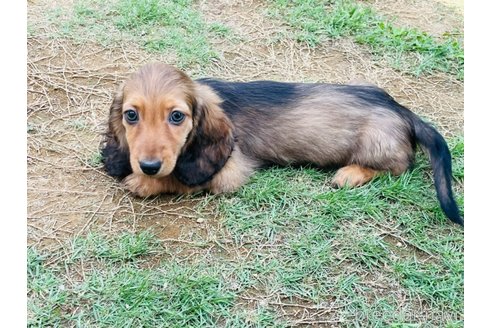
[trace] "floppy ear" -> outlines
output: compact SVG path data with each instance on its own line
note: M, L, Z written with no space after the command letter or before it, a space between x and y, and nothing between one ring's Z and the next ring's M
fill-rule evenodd
M123 178L132 173L130 163L128 146L125 135L125 130L122 122L123 84L116 93L113 100L110 110L108 124L108 131L106 132L101 151L105 170L106 170L111 177Z
M193 130L190 134L189 138L177 160L176 166L173 173L179 181L188 186L194 186L203 184L211 180L214 175L224 166L230 156L234 146L233 125L220 106L221 99L208 87L197 83L196 86L193 114Z

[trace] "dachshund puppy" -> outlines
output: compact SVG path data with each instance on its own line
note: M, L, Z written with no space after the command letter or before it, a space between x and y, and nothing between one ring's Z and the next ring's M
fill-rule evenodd
M340 167L331 182L335 186L361 186L383 171L398 175L407 170L413 161L416 144L420 144L429 154L432 165L437 196L444 212L453 222L464 225L451 189L451 156L444 138L433 128L408 109L399 104L381 88L369 85L341 85L318 83L285 83L269 81L239 82L228 82L212 79L191 80L185 73L169 65L154 63L144 66L130 77L119 89L110 108L109 125L102 151L105 168L109 175L123 179L124 186L133 193L142 197L163 193L186 193L201 190L208 190L214 193L231 192L243 185L254 171L267 165L314 164L320 167Z

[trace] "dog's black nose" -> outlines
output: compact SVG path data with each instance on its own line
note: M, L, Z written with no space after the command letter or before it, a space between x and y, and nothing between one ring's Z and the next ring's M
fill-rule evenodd
M161 166L161 161L141 161L139 162L141 170L146 174L149 175L154 175L160 170Z

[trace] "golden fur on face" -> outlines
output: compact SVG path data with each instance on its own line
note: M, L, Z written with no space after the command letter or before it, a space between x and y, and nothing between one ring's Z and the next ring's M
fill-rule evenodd
M163 87L158 84L149 84L147 79L145 85L138 80L131 80L124 88L124 98L122 108L122 114L129 110L135 110L138 114L138 122L131 124L123 117L122 122L125 129L125 138L129 147L131 166L134 172L143 174L139 163L157 161L163 162L161 168L155 176L156 178L169 175L174 169L178 157L193 126L192 113L192 104L188 102L182 88L172 85ZM179 124L170 123L171 115L175 110L185 115L183 121ZM153 86L161 86L157 88Z
M121 178L127 189L142 197L162 193L184 193L205 189L216 193L234 191L244 184L255 170L268 165L313 164L324 168L339 167L331 183L337 187L345 186L356 187L369 181L383 171L398 175L407 170L413 160L416 143L422 145L430 154L438 198L444 211L452 221L462 224L462 219L452 194L451 183L451 158L446 142L437 131L378 87L365 84L340 85L319 83L286 83L270 81L230 82L211 79L192 80L183 72L169 65L155 63L144 66L130 77L119 89L110 108L109 125L103 153L105 168L110 175Z

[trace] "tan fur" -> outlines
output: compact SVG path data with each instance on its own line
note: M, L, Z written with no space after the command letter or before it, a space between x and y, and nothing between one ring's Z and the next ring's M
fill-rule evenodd
M366 183L374 178L379 172L368 168L365 168L355 164L352 164L339 169L335 175L332 180L332 185L335 187L345 187L343 186L351 187L355 187L360 186Z
M209 187L211 192L214 193L230 192L234 191L244 184L254 171L258 164L252 159L245 156L238 147L232 152L231 156L223 168L214 177L211 182Z
M454 223L463 224L451 187L451 156L444 138L433 128L408 109L398 103L384 90L363 81L354 81L348 85L321 83L285 83L272 81L230 82L213 79L192 80L184 73L169 65L156 63L144 66L130 77L117 91L110 109L109 126L102 151L105 168L109 175L122 179L126 188L136 195L144 197L161 193L184 193L206 190L217 193L234 191L244 184L255 170L268 165L312 164L324 168L340 167L332 181L332 185L355 187L366 183L382 172L390 172L395 175L403 173L413 161L415 145L419 144L429 151L439 201L445 213ZM181 112L185 118L171 119L173 110Z
M137 109L140 117L139 125L130 125L123 118L122 123L125 129L125 139L129 146L130 162L134 172L142 173L138 163L143 160L160 160L163 164L160 171L154 178L167 176L173 171L178 155L186 140L187 135L192 129L193 125L191 116L192 112L190 101L186 101L186 94L179 85L159 83L159 77L152 69L142 75L128 81L124 87L124 98L122 104L122 111L124 112L129 109ZM171 112L176 109L182 111L186 116L184 123L178 126L170 124L167 118Z
M387 165L385 168L398 175L408 167L408 156L413 153L412 146L405 132L408 129L405 122L396 114L382 108L369 111L363 108L355 110L350 98L342 97L336 93L317 92L314 87L311 96L300 99L290 108L282 108L283 113L276 117L274 122L267 122L262 126L251 126L241 121L235 122L236 128L248 137L248 147L245 151L255 157L272 160L276 163L284 165L295 163L312 163L322 166L357 163L368 163L372 166L379 167L383 163Z
M409 129L405 122L396 114L386 109L374 107L370 111L354 105L358 100L331 89L313 86L309 90L309 94L292 103L291 107L279 108L275 120L262 120L260 125L247 112L235 118L234 125L221 108L222 99L208 86L191 80L182 72L168 65L154 64L145 67L133 75L118 91L112 105L110 117L110 132L120 144L120 148L129 150L132 174L125 179L124 184L128 190L143 197L160 193L182 193L205 189L216 193L234 191L247 181L248 177L263 163L292 164L312 163L321 166L346 165L335 174L333 185L358 186L370 180L380 171L390 171L395 174L400 174L409 167L409 158L413 152L411 144L405 132ZM230 142L223 142L232 139L235 129L239 138L230 157L210 181L199 186L187 186L170 173L175 172L178 156L189 151L202 137L196 133L203 133L209 140L204 152L209 157L195 164L194 169L209 169L217 159L229 154L232 149ZM163 162L162 169L154 176L146 176L139 168L139 161L156 159ZM171 111L177 107L186 114L185 123L177 126L168 123L167 119ZM137 108L140 116L139 124L131 125L121 118L123 112L130 108ZM276 104L272 102L270 110L274 111Z
M194 188L186 186L181 183L174 177L170 175L160 178L155 178L140 174L133 173L124 179L123 184L125 188L134 194L140 197L145 197L162 193L176 193L180 194L189 193L202 189L198 187Z

